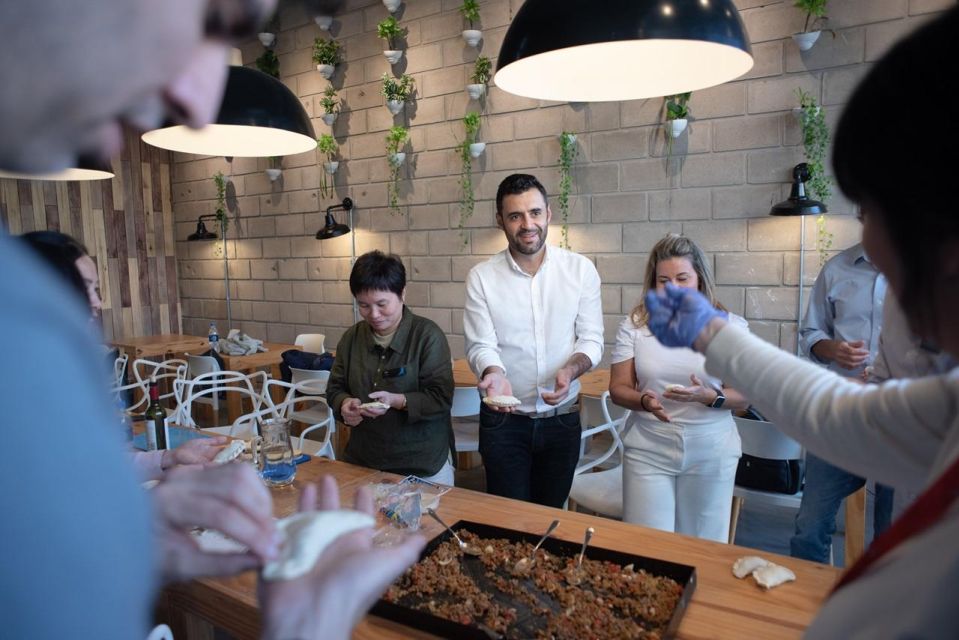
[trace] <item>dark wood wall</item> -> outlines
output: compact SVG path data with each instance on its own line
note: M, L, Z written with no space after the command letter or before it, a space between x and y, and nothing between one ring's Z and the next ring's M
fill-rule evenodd
M181 320L174 238L174 220L171 202L171 153L143 144L136 135L128 134L123 154L112 162L116 178L98 181L64 182L0 179L0 223L13 235L44 229L57 230L71 235L85 244L98 266L103 304L103 327L106 338L181 332Z

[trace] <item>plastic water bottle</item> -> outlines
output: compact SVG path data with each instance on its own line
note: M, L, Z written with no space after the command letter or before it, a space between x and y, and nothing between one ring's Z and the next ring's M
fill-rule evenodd
M211 322L209 326L208 339L209 339L210 347L214 352L219 353L220 351L219 337L215 323Z

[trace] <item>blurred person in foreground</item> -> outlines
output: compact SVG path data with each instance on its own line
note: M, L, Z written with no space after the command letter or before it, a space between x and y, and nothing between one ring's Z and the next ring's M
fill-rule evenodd
M872 477L897 489L920 492L915 501L841 578L806 633L812 638L954 638L959 625L956 597L959 577L959 368L944 374L874 385L861 385L796 358L733 326L697 292L669 287L663 295L647 295L651 331L668 346L691 346L705 355L707 370L761 401L761 409L783 430L821 458L859 475ZM919 122L897 117L900 129L895 137L879 135L890 118L897 116L901 96L913 93L952 95L959 90L959 76L928 62L959 60L959 8L953 8L900 42L874 66L854 92L840 120L835 139L833 163L841 189L862 208L864 246L903 309L911 332L956 359L959 354L959 216L954 197L952 151L959 143L959 121L946 119L934 138L924 134Z
M20 464L0 465L0 543L7 552L0 580L0 617L8 637L128 639L145 637L155 591L160 583L205 575L228 574L254 568L277 555L277 542L270 495L249 465L231 464L211 469L176 469L147 496L138 487L132 467L123 458L120 430L109 427L115 416L104 388L88 312L59 279L34 256L3 233L0 237L0 329L10 361L56 362L30 376L6 367L0 377L6 395L4 449L25 456ZM122 126L152 129L168 119L197 128L213 121L226 79L228 45L250 37L275 6L268 0L172 0L168 2L97 0L82 3L2 0L0 50L11 63L0 70L0 169L29 172L53 171L76 164L79 154L105 159L117 154L122 146ZM414 538L398 548L371 551L369 530L348 537L322 556L315 571L294 582L264 584L260 591L266 638L344 638L387 583L414 560L422 541ZM202 554L187 533L194 525L217 529L250 547L246 554ZM300 507L314 508L316 489L306 489Z

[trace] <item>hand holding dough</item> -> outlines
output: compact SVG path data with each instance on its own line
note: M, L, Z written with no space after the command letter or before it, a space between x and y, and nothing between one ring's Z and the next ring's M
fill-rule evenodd
M521 405L521 401L513 396L498 395L496 396L486 396L483 400L486 404L497 407L512 407Z
M388 404L378 401L374 401L370 402L364 403L360 405L360 409L385 410L391 408Z
M373 526L375 522L373 516L359 511L341 509L337 510L300 512L277 522L277 528L283 538L278 559L265 565L262 572L263 578L267 580L291 580L308 573L313 567L325 548L340 536L357 530Z
M241 440L233 440L217 453L213 460L213 463L218 464L224 464L238 458L245 451L245 443Z

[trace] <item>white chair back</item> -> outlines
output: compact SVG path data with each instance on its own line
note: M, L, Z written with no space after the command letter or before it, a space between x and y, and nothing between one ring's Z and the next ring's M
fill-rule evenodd
M221 370L218 362L213 356L201 356L186 354L188 365L188 373L189 377L194 378L200 375L212 372L217 372Z
M452 401L451 414L454 417L465 417L478 416L480 412L480 407L481 399L477 387L473 386L471 387L455 387Z
M297 335L294 344L302 347L304 351L314 353L320 354L325 352L325 334L317 333L311 333L309 334L301 334Z
M174 389L177 400L177 407L172 421L182 426L198 427L192 416L192 408L194 403L209 397L218 397L220 393L234 393L250 400L254 412L259 410L263 404L263 396L256 391L256 386L262 388L266 381L266 374L260 371L249 374L232 371L214 371L191 378L174 380ZM203 430L239 437L232 426L206 428ZM259 385L254 385L255 380Z
M118 387L124 385L126 382L126 369L128 361L128 354L122 353L114 360L113 371L114 376L113 379L113 386Z
M451 409L452 425L454 433L455 449L457 453L478 452L479 417L481 399L477 387L471 387L454 387L454 391Z
M270 379L265 382L264 393L265 405L258 411L241 416L233 425L236 430L248 430L256 432L254 421L263 418L288 418L308 425L298 436L292 438L296 454L305 453L315 456L323 456L336 459L331 440L336 428L333 413L322 393L326 390L326 379L309 379L296 383L288 383L278 380ZM323 440L306 439L306 435L318 429L325 429ZM281 402L275 403L272 399L274 389L278 389L285 396Z
M623 494L622 467L623 445L620 434L631 412L614 407L610 409L610 398L607 390L600 399L600 411L604 420L603 424L586 428L582 432L583 439L601 435L609 438L609 444L600 455L583 457L575 470L569 500L600 515L621 519L623 511ZM611 459L615 462L611 467L607 464ZM613 413L622 414L615 418L611 417Z
M292 378L291 379L293 384L309 381L315 381L310 385L314 390L319 389L318 395L325 394L327 385L331 372L327 370L312 370L293 368L291 367Z
M586 442L593 437L602 434L610 439L609 443L605 450L600 455L586 459L582 459L574 472L574 476L604 465L610 459L617 456L614 466L618 468L622 463L622 456L624 448L621 436L621 432L630 412L620 407L610 408L611 403L609 391L605 391L600 399L600 408L603 419L601 424L583 429L581 439ZM615 412L620 416L614 419L611 414Z
M742 450L744 454L771 459L799 459L803 457L803 450L801 444L778 430L772 423L768 422L738 418L734 418L742 443Z

